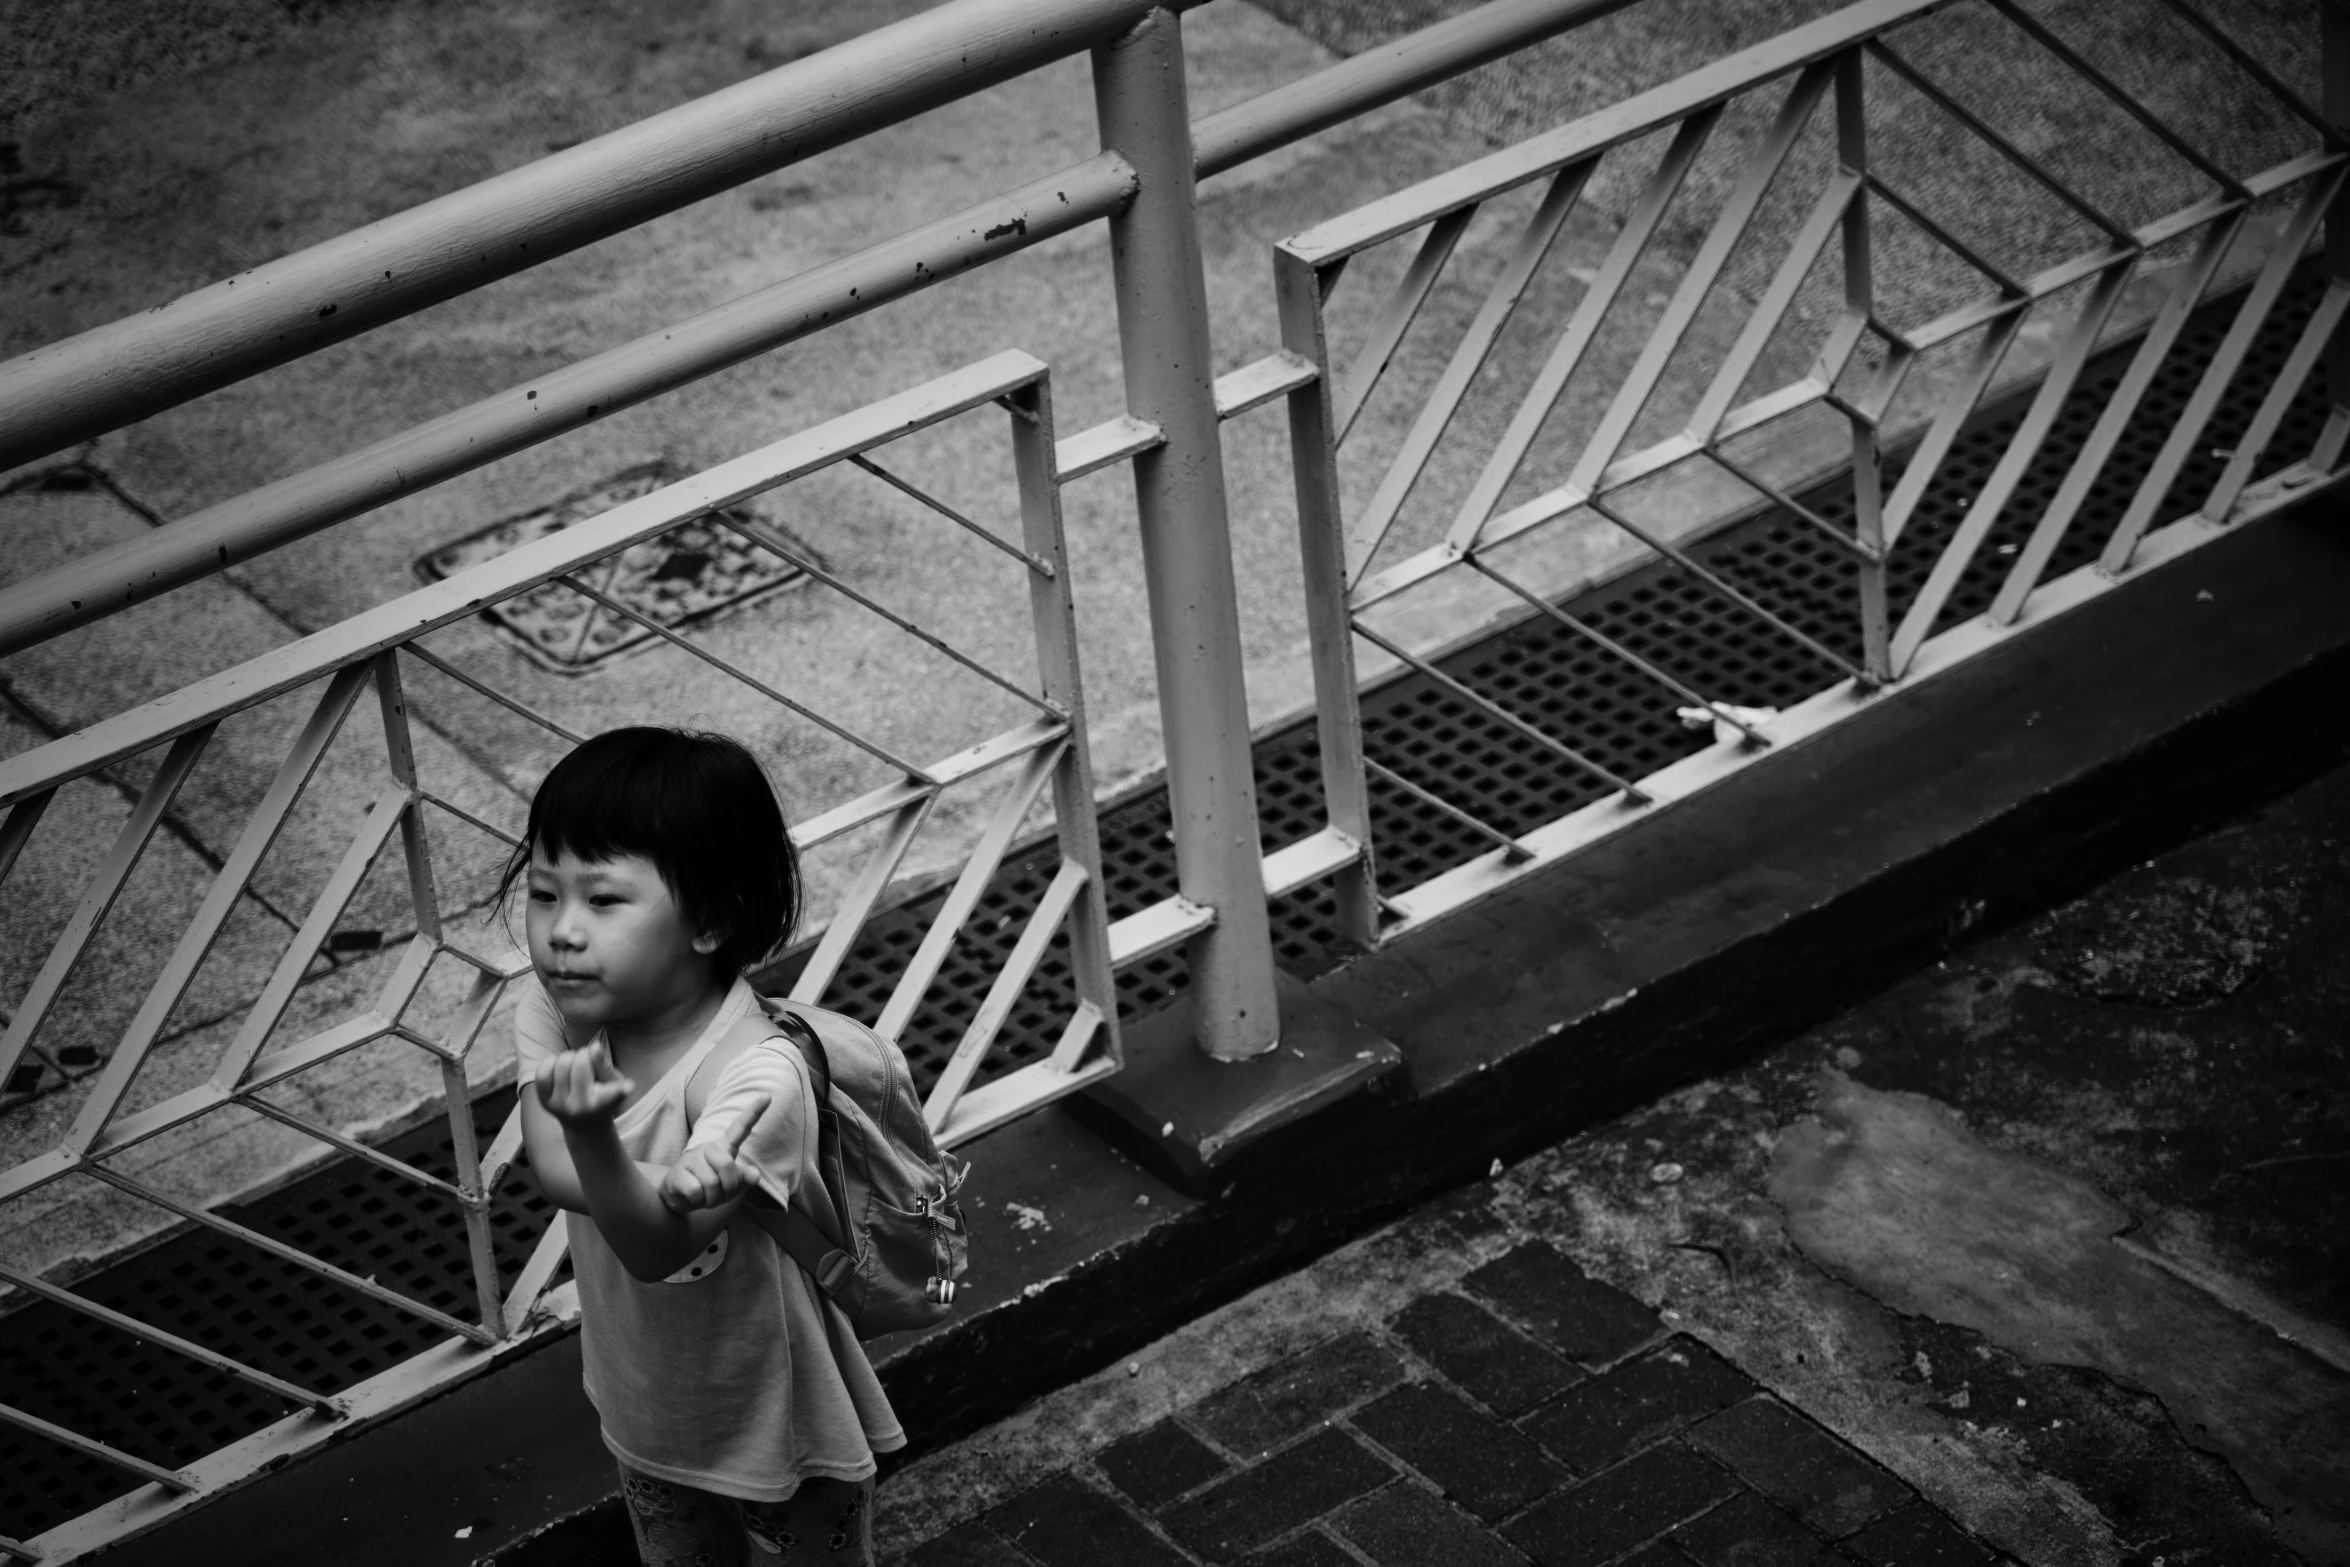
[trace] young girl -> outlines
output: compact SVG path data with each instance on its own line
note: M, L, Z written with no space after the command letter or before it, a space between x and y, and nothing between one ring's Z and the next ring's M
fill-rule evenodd
M817 1105L797 1050L756 1046L770 1031L740 971L782 944L795 920L800 889L794 855L772 787L745 748L721 736L632 727L592 738L560 761L537 791L507 883L526 879L528 944L536 975L515 1016L525 1147L542 1191L566 1211L580 1303L586 1389L616 1459L641 1554L647 1565L870 1560L873 1454L903 1446L904 1436L847 1320L742 1207L746 1182L736 1152L756 1160L826 1234L841 1233L817 1168Z

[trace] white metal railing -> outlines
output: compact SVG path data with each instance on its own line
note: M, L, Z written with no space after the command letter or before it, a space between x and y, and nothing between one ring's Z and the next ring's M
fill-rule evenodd
M2336 270L2224 469L2180 517L2161 510L2321 224L2343 208L2344 136L2241 47L2183 2L2163 6L2219 46L2304 134L2305 145L2271 166L2233 175L2011 0L1978 8L2010 23L2041 53L2048 75L2112 103L2204 181L2190 200L2124 224L2045 160L2024 151L1902 51L1902 29L1951 9L1944 0L1866 0L1687 76L1283 240L1275 264L1284 346L1319 373L1290 396L1324 781L1333 830L1367 848L1343 873L1340 914L1358 943L1374 944L1448 912L2212 534L2209 528L2271 509L2291 489L2337 471L2350 411L2339 399L2312 449L2277 455L2279 423L2332 341L2350 297L2350 277ZM1644 777L1626 777L1381 630L1381 610L1424 590L1471 578L1633 668L1667 702L1711 713L1724 742ZM1560 608L1558 586L1521 575L1510 547L1537 546L1546 534L1620 530L1620 570L1663 558L1822 673L1818 695L1799 709L1767 717L1707 691ZM1504 828L1366 753L1355 650L1359 642L1605 787L1605 798L1533 827ZM1890 87L1916 92L2024 184L2059 201L2094 237L2085 249L2005 267L1954 232L1965 213L1931 213L1871 164L1870 112ZM2062 581L2042 581L2222 262L2274 210L2256 269L2219 348L2100 550L2099 561ZM1689 551L1711 529L1752 513L1730 505L1691 516L1684 496L1729 480L1749 501L1787 508L1854 564L1850 655ZM2173 263L2122 379L2003 575L1982 622L1935 633L2151 256ZM1903 606L1891 603L1887 578L1911 524L2030 321L2054 333L2023 420ZM1487 851L1419 886L1381 890L1373 869L1372 793L1406 795L1468 828ZM1608 173L1635 191L1598 262L1568 284L1572 308L1545 341L1512 344L1521 305L1587 192ZM1365 415L1433 300L1463 270L1464 238L1487 208L1520 199L1480 282L1455 285L1476 302L1467 322L1429 346L1365 452ZM1807 414L1842 427L1831 464L1854 477L1854 521L1841 528L1766 475L1769 442ZM1981 292L1904 322L1879 252L1888 214L1964 265ZM1744 314L1720 356L1669 393L1668 367L1709 307ZM1357 275L1393 246L1381 295L1354 307L1351 363L1333 365L1333 316L1351 263ZM1769 349L1784 364L1795 302L1808 288L1831 302L1789 380L1749 392ZM1460 417L1472 390L1493 391L1506 348L1521 348L1515 405L1478 428ZM1657 235L1676 216L1703 235L1675 276L1664 276ZM1899 401L1919 367L1938 351L1965 356L1924 398ZM1722 150L1721 184L1710 198L1690 195L1692 170L1712 142ZM1628 366L1594 347L1612 329L1639 345ZM1724 286L1733 258L1762 283L1749 300ZM1915 438L1888 493L1884 453L1901 437ZM1753 129L1720 148L1727 119L1741 108ZM1783 205L1769 233L1756 221L1767 194ZM1455 458L1448 484L1433 473L1441 446Z
M0 1553L63 1559L164 1517L562 1326L559 1221L525 1262L502 1270L490 1241L489 1200L519 1148L514 1123L477 1148L475 1046L519 958L465 919L482 870L512 846L512 829L431 777L408 713L411 688L450 682L560 741L577 731L448 640L484 609L552 596L618 621L860 782L794 828L810 849L847 854L794 990L821 1000L929 828L958 805L994 789L930 924L899 970L880 1021L900 1029L924 1004L1029 813L1050 791L1058 866L933 1089L930 1114L953 1143L1117 1070L1116 969L1186 946L1199 996L1203 1048L1244 1056L1275 1028L1267 898L1330 882L1346 936L1365 948L1437 918L2334 476L2350 414L2293 463L2269 452L2289 401L2324 359L2346 302L2338 260L2285 367L2192 517L2165 512L2166 498L2343 187L2350 32L2327 10L2330 96L2323 114L2179 0L2161 0L2307 129L2307 145L2260 170L2233 174L2010 0L1870 0L1286 240L1274 250L1281 344L1212 380L1191 183L1625 1L1504 0L1190 126L1174 14L1136 0L966 1L262 270L233 305L222 289L0 366L0 460L17 461L517 268L1052 57L1093 50L1105 151L1045 180L0 591L0 655L1098 218L1111 224L1126 373L1125 412L1065 439L1045 365L1015 351L937 379L617 506L204 681L0 763L0 890L100 779L134 779L112 842L57 911L57 933L0 1033L0 1083L36 1066L71 1111L53 1141L0 1170L0 1204L90 1180L448 1332L443 1346L330 1397L8 1261L0 1280L241 1381L297 1411L220 1451L173 1468L24 1409L0 1418L150 1483L35 1542L0 1538ZM1087 757L1060 486L1117 464L1134 478L1154 632L1181 890L1110 922ZM887 626L910 661L973 685L967 716L984 734L869 733L815 706L791 678L787 650L748 647L721 622L668 623L588 572L688 525L719 530L832 600ZM1318 832L1265 856L1257 851L1218 422L1284 404L1302 544L1326 817ZM474 1264L471 1311L446 1310L232 1222L174 1170L189 1129L259 1116L327 1152L372 1162L462 1229ZM1721 742L1659 771L1635 771L1473 689L1388 616L1419 594L1472 583L1587 640L1722 726ZM2101 195L2026 152L1909 54L1906 30L1958 10L2002 16L2080 91L2105 96L2210 188L2160 215L2112 217ZM790 538L730 510L749 498L830 473L876 484L1026 593L1036 656L1031 673L979 657L924 622L923 606L887 606ZM1701 680L1576 619L1515 551L1612 528L1628 542L1598 575L1662 559L1816 663L1818 693L1787 712L1746 714ZM128 1021L85 1060L47 1034L136 894L175 804L205 780L208 747L262 715L303 707L240 800L242 828ZM1443 782L1368 754L1358 642L1605 790L1596 802L1530 828L1485 821ZM1917 94L2096 233L2089 248L2019 268L1972 244L1871 159L1872 116L1889 90ZM2093 567L2043 580L2157 371L2247 235L2264 258L2232 327ZM1853 565L1852 635L1823 635L1694 550L1735 509L1646 504L1694 474L1790 509ZM1945 625L1952 596L2004 515L2149 258L2178 252L2119 387L2017 550L1988 615ZM341 852L232 1026L203 1040L172 1032L288 824L348 813ZM1897 605L1891 570L1969 418L2035 319L2054 325L2031 407L1971 511ZM436 1081L456 1151L454 1179L397 1160L289 1092L371 1051L421 1063ZM966 421L1007 417L1014 531L893 466L885 448ZM1373 801L1406 797L1467 829L1488 851L1415 887L1381 885ZM313 1016L306 984L347 910L372 898L415 932L339 1015ZM1850 530L1811 514L1755 444L1825 417L1856 480ZM991 1052L1015 1004L1064 930L1072 966L1061 1031L1045 1059L989 1077ZM1886 226L1899 221L1989 286L1908 320L1888 280ZM1560 237L1612 179L1632 193L1594 266L1569 274L1554 264ZM1566 300L1512 407L1483 421L1463 414L1525 350L1530 299ZM1788 363L1788 336L1823 286L1828 325L1797 353L1792 377L1756 393L1746 383ZM374 255L403 246L459 259L378 288ZM1742 319L1695 377L1677 374L1711 310ZM1659 282L1676 223L1701 237ZM362 791L324 772L367 752ZM1883 453L1914 439L1889 491ZM1483 234L1499 213L1515 230L1495 249Z
M1116 1007L1046 368L1012 351L627 502L90 729L0 762L0 886L60 794L124 764L152 763L151 777L0 1036L0 1079L31 1063L65 1081L75 1112L59 1143L0 1172L0 1203L74 1177L94 1179L181 1220L238 1241L488 1350L563 1321L568 1303L541 1301L566 1249L560 1221L511 1277L497 1267L490 1228L491 1198L521 1149L519 1113L477 1149L466 1063L506 981L528 970L496 925L447 913L481 905L485 887L448 888L451 838L484 840L497 857L516 844L511 833L454 800L419 769L407 711L406 680L420 669L465 675L427 643L433 632L534 594L563 593L641 626L677 659L761 699L804 729L878 765L886 781L798 820L793 837L808 852L861 833L874 840L823 916L823 933L801 966L792 995L820 1002L942 800L991 791L985 825L919 945L901 967L878 1024L894 1034L907 1031L1021 825L1049 792L1061 853L1049 887L928 1094L927 1115L949 1146L1117 1070ZM817 589L896 628L939 671L961 671L1007 723L922 763L785 692L710 623L666 624L600 588L590 568L706 518L809 577ZM224 1217L175 1187L169 1164L149 1173L124 1166L132 1151L235 1110L258 1114L411 1182L422 1205L447 1207L468 1234L477 1297L470 1313L454 1314ZM206 894L103 1063L77 1071L43 1035L173 801L197 778L210 739L242 714L278 701L307 704L308 714ZM733 508L839 464L865 468L965 544L973 590L984 584L983 558L1008 562L1034 626L1035 675L992 667L849 584ZM372 692L381 785L282 956L197 1083L142 1103L131 1096L177 1009L285 822L313 796L322 761ZM299 1106L308 1084L344 1058L386 1043L422 1052L437 1069L458 1172L451 1182L373 1148ZM356 1011L289 1031L289 1003L396 837L414 933ZM1018 532L1006 533L911 485L879 462L890 443L953 420L1008 415ZM303 1444L354 1406L173 1334L171 1325L130 1319L3 1264L0 1279L169 1347L304 1410L275 1431L280 1451ZM990 1050L1056 933L1067 931L1074 982L1059 1040L1046 1058L978 1082ZM182 1493L208 1482L3 1404L0 1419ZM468 685L565 739L564 725L474 671ZM452 968L465 978L453 1005L431 1006L429 981ZM876 680L921 678L921 670L874 670Z

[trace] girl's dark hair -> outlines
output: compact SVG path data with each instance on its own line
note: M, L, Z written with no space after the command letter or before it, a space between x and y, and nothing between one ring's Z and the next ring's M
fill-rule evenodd
M796 856L774 788L747 748L728 736L655 727L629 727L594 736L573 750L549 772L532 799L521 844L510 858L499 884L499 904L527 869L532 848L592 861L637 854L654 863L693 929L724 934L712 956L713 972L729 979L783 945L798 920L802 892Z

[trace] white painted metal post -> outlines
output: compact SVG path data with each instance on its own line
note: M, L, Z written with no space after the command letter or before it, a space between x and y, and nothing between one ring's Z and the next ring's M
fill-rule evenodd
M1291 450L1316 704L1318 752L1328 821L1360 846L1359 858L1336 876L1333 889L1341 932L1365 951L1378 945L1379 915L1371 810L1349 598L1346 539L1337 465L1338 418L1333 403L1331 366L1322 307L1323 278L1306 258L1275 247L1276 289L1284 347L1317 366L1316 378L1288 395Z
M1189 953L1200 1046L1219 1059L1244 1059L1274 1048L1279 1032L1212 364L1203 268L1195 212L1194 168L1180 27L1173 11L1157 10L1117 41L1093 51L1096 102L1103 145L1123 156L1140 177L1140 193L1110 227L1128 412L1159 427L1165 444L1135 459L1134 474L1182 896L1215 909L1216 922L1192 942Z
M2326 0L2321 9L2322 116L2336 131L2350 131L2350 0ZM2321 471L2332 471L2350 433L2350 334L2338 334L2326 353L2325 367L2331 412L2311 461ZM2328 279L2337 284L2350 279L2350 185L2345 185L2328 211L2325 227L2325 262Z
M1092 1053L1122 1063L1114 972L1108 937L1109 914L1098 821L1094 813L1086 714L1059 486L1054 473L1056 442L1050 381L1040 378L1003 399L1009 413L1026 549L1055 568L1051 576L1027 573L1040 681L1045 695L1063 706L1070 716L1069 743L1054 778L1056 828L1063 860L1083 868L1088 880L1068 918L1070 958L1077 1001L1098 1011L1103 1049ZM1074 1070L1077 1061L1059 1063Z
M1882 411L1866 417L1856 410L1846 414L1852 453L1855 539L1865 553L1856 570L1863 667L1874 682L1891 681L1883 487L1877 419ZM1866 320L1874 310L1873 267L1868 191L1865 184L1855 195L1841 222L1843 280L1846 312ZM1853 47L1840 56L1836 68L1836 121L1841 165L1855 174L1866 174L1868 165L1865 81L1862 51Z

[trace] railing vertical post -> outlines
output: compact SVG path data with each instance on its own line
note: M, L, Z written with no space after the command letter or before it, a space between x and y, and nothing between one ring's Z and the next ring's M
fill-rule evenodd
M1200 1047L1219 1059L1243 1059L1274 1048L1279 1031L1218 423L1214 401L1205 282L1195 211L1194 169L1180 28L1175 13L1157 9L1122 37L1092 53L1102 144L1124 156L1140 176L1140 193L1111 223L1113 269L1128 411L1160 428L1165 444L1134 461L1143 567L1150 611L1181 895L1215 910L1216 921L1189 949Z
M1098 821L1094 814L1086 713L1059 487L1055 473L1055 429L1050 382L1041 378L1007 396L1025 543L1030 553L1055 568L1052 577L1029 573L1030 602L1040 681L1045 695L1063 706L1070 716L1069 743L1054 775L1054 805L1058 839L1064 861L1079 865L1089 878L1067 925L1076 999L1100 1012L1104 1055L1121 1061L1115 981L1108 935L1109 917Z
M2330 127L2350 135L2350 0L2325 0L2321 7L2322 114ZM2336 466L2350 430L2350 332L2338 332L2325 353L2326 390L2332 411L2311 458L2313 467L2329 472ZM2329 281L2338 286L2350 280L2350 183L2337 193L2325 219L2325 263Z
M1323 278L1303 256L1275 247L1275 278L1283 345L1318 367L1314 380L1289 394L1289 420L1303 581L1315 692L1321 775L1329 823L1361 844L1360 857L1337 876L1333 887L1340 929L1358 948L1375 948L1380 937L1374 848L1347 574L1346 543L1337 466L1337 426L1322 301Z
M1876 420L1854 408L1848 411L1854 492L1855 541L1868 553L1857 572L1863 670L1880 684L1891 679L1880 445ZM1873 278L1868 189L1864 184L1854 195L1841 223L1843 276L1846 312L1866 320L1873 312ZM1868 167L1862 51L1849 49L1836 63L1835 99L1839 157L1843 167L1864 175Z
M400 826L418 937L438 941L442 934L437 892L423 808L417 797L420 786L396 650L387 650L374 661L388 767L396 781L410 792Z

